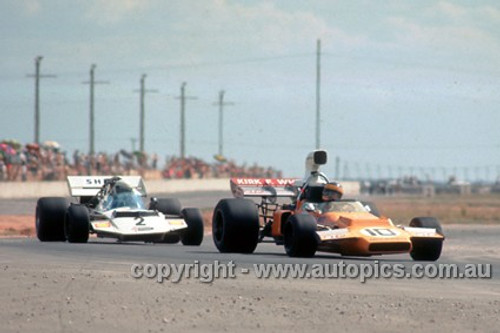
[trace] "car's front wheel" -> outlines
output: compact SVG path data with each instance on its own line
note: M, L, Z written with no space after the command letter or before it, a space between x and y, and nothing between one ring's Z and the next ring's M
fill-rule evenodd
M318 247L317 225L316 220L310 214L296 214L290 216L284 228L284 244L286 253L291 257L313 257Z
M66 213L65 223L64 224L65 228L64 228L66 239L71 243L86 243L89 238L89 233L90 221L88 209L84 205L72 204L68 209Z
M204 234L204 227L203 218L200 210L196 208L184 208L181 213L185 221L188 226L186 230L182 233L181 240L184 245L198 246L202 243Z
M440 256L442 251L443 239L441 238L412 238L412 249L409 255L416 261L436 261ZM410 223L410 227L425 228L431 228L436 229L437 234L443 235L443 231L441 226L438 220L434 218L430 217L417 217L412 219Z

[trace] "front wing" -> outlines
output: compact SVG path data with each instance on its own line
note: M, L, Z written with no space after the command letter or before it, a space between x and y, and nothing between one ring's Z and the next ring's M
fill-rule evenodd
M344 255L365 256L386 254L405 253L410 252L412 248L412 241L415 239L439 239L444 240L444 237L436 232L436 229L429 228L389 227L380 227L376 226L357 229L346 228L321 230L317 231L319 251L340 253Z
M178 233L187 228L186 222L180 217L165 217L161 214L157 216L127 217L111 218L106 219L104 215L101 219L96 219L90 222L91 232L96 234L99 237L104 237L115 238L124 241L160 241L168 234Z

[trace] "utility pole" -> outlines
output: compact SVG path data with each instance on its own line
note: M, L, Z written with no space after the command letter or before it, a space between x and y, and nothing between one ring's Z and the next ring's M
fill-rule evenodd
M180 100L180 158L184 159L185 157L185 103L186 99L190 99L193 100L197 98L193 96L186 96L185 94L185 90L186 82L181 83L181 92L179 97L175 97Z
M222 90L219 93L219 98L218 102L216 102L213 104L219 106L219 112L218 127L219 125L218 131L219 129L218 138L218 155L223 158L223 107L225 106L234 105L234 103L230 102L224 102L224 96L225 92L226 91Z
M139 89L140 95L140 124L139 145L139 149L141 153L144 153L145 149L144 150L145 128L145 95L147 92L151 92L155 93L159 91L155 89L146 89L145 86L145 80L147 76L146 74L142 74L140 81L140 91Z
M95 81L94 73L96 66L95 64L92 64L90 70L90 81L81 82L84 84L89 84L90 88L90 98L89 123L90 121L89 128L89 154L92 155L95 153L95 129L94 122L95 124L94 118L95 120L94 113L94 84L109 84L109 81Z
M131 139L130 137L131 142L132 152L136 150L136 143L137 139L132 137Z
M316 78L316 149L320 149L320 86L321 82L320 78L321 72L321 66L320 62L321 52L321 41L319 38L317 41L317 55Z
M340 180L340 157L338 156L336 156L335 161L335 178Z
M348 180L350 177L349 172L349 168L348 163L344 161L343 168L343 174L341 180Z
M39 88L39 84L40 78L55 78L55 75L40 75L40 63L44 56L37 56L35 59L35 74L30 74L26 76L35 78L35 109L34 114L35 112L34 119L34 142L38 144L40 143L40 115Z

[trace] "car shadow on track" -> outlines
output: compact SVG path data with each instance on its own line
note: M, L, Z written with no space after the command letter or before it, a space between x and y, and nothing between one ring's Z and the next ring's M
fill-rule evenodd
M376 256L366 257L344 256L336 254L323 254L325 253L317 254L312 257L290 257L285 253L267 252L241 253L221 253L217 251L196 250L189 252L194 253L213 255L217 255L221 256L220 259L233 259L235 254L239 256L250 257L255 257L256 259L260 257L267 258L287 258L291 260L308 260L312 261L320 259L323 260L336 260L343 261L350 260L348 261L369 262L377 261L380 262L389 262L410 263L415 261L409 258L392 258Z
M127 241L129 242L111 241L89 241L88 244L112 245L125 245L146 246L174 246L183 246L180 244L175 244L161 243L141 242L135 242Z

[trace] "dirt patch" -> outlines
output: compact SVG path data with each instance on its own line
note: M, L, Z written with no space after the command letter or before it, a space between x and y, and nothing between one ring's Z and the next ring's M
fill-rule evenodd
M441 195L432 197L411 196L401 197L397 196L373 197L368 199L376 204L382 214L389 217L397 224L408 224L413 217L422 216L429 216L436 217L443 224L500 224L500 196L496 195L472 195L468 196L450 195Z
M0 236L24 236L31 237L35 236L35 220L34 216L30 215L0 215Z
M34 237L36 236L35 223L35 217L32 215L0 215L0 237L4 236L5 237L19 236ZM207 231L211 230L211 222L212 214L211 210L203 210L202 213L206 232Z

